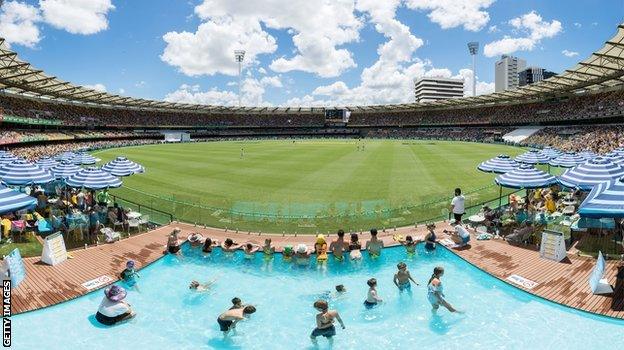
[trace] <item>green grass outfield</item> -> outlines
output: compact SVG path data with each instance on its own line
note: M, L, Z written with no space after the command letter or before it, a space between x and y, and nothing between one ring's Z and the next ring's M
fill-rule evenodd
M475 170L478 163L502 153L514 156L521 153L522 149L503 145L440 141L388 140L304 140L254 141L250 140L157 145L113 149L95 152L104 162L122 155L145 166L146 173L124 178L124 187L113 191L114 195L172 213L179 220L246 231L308 233L334 231L339 228L356 231L374 226L379 228L408 225L441 217L454 188L460 186L467 194L468 206L496 198L499 190L493 183L494 175ZM152 213L154 220L158 214Z

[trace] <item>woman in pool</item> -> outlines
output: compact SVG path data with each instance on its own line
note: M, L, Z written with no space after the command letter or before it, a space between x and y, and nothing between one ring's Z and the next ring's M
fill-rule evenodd
M354 234L351 234L351 240L349 244L350 255L350 259L353 260L361 260L362 257L361 252L361 244L360 244L358 235L356 233L352 233Z
M451 312L460 312L445 300L445 296L443 292L442 282L440 280L444 273L443 267L439 266L435 267L432 275L428 283L428 293L427 297L432 306L432 310L433 312L437 311L440 305L444 306L446 308Z
M112 285L104 290L105 297L102 301L95 316L96 320L102 324L111 326L130 319L136 315L132 310L130 305L126 302L124 300L127 294L124 288L116 285Z
M374 307L383 301L378 295L376 289L377 284L377 280L374 278L372 278L367 281L367 284L369 287L366 300L364 302L365 308L370 309Z
M284 261L288 262L292 261L292 259L295 253L292 246L290 245L285 245L282 252L283 258Z
M207 237L204 241L204 242L202 246L202 252L206 255L211 253L214 247L218 245L218 243L217 241L213 241L211 238Z
M260 246L257 245L249 242L243 246L244 255L245 259L249 259L250 260L254 258L256 252L260 250Z
M297 247L296 251L294 255L295 261L298 265L302 266L306 266L309 265L310 259L310 253L306 244L300 243Z
M317 326L312 332L310 336L311 340L315 345L317 341L316 339L319 335L327 338L331 345L332 337L336 335L336 332L334 324L334 320L338 321L343 329L345 329L345 326L338 312L334 310L329 310L329 306L326 300L317 300L313 305L315 309L320 312L316 315L316 322Z
M431 223L427 225L428 232L424 238L425 242L425 248L427 251L431 251L435 250L437 241L437 239L436 235L434 231L435 227L435 224Z
M195 233L191 233L187 238L187 239L191 246L195 248L201 246L204 240L202 235L200 233L194 232Z
M136 272L135 267L135 263L133 260L129 260L126 264L126 268L121 272L120 277L126 284L127 286L131 288L136 286L136 279L140 277L138 273Z
M325 239L324 235L320 234L317 237L317 238L316 242L314 246L315 252L317 256L317 264L322 265L320 264L325 264L327 261L328 256L327 254L328 246Z
M169 236L167 244L166 251L167 252L171 254L180 254L180 250L181 244L178 236L180 232L181 232L179 228L176 227Z
M240 246L239 244L235 243L232 239L228 238L222 243L221 247L225 253L232 253L236 251Z

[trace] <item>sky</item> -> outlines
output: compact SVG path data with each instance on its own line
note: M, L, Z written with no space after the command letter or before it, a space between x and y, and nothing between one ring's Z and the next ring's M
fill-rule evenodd
M233 50L246 50L240 86L242 104L248 106L340 106L414 102L413 81L424 76L452 77L465 79L465 96L472 94L471 60L466 43L474 40L481 44L477 60L477 95L494 91L494 64L501 54L511 54L525 59L528 64L560 73L588 56L614 35L617 25L624 21L624 0L241 0L5 0L0 9L0 35L21 58L49 74L77 84L126 96L181 102L220 105L239 105L238 69Z

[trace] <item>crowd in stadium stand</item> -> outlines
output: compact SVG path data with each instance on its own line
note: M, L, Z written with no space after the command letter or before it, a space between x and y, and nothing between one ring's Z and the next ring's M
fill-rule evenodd
M624 146L624 126L620 125L603 125L599 126L556 127L543 128L523 141L522 144L529 145L550 146L567 151L577 151L590 150L597 153L605 153L619 147Z
M161 140L149 139L133 139L129 140L114 140L92 141L57 143L32 145L28 144L24 144L10 149L11 154L33 161L45 156L53 156L63 152L69 151L76 152L74 151L91 150L109 148L141 145L157 143L161 142Z
M569 97L562 100L468 108L395 111L377 108L371 112L353 111L348 125L363 126L378 126L455 125L483 125L487 124L506 125L525 123L579 120L591 118L602 118L620 115L624 110L624 90L613 91ZM321 109L314 113L271 113L269 108L257 114L217 113L210 114L178 111L174 112L140 110L136 109L100 108L77 105L45 102L40 100L19 98L7 95L0 95L0 107L5 115L46 120L60 120L66 125L111 126L224 126L277 127L325 126L325 118Z
M451 127L413 128L406 127L402 128L378 128L365 130L365 137L405 139L403 138L427 139L435 139L480 142L501 142L503 135L513 130L515 128L501 127Z

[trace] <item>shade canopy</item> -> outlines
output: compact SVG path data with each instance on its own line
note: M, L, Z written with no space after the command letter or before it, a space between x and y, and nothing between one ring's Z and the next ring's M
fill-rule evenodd
M564 154L562 153L565 153L557 149L550 147L546 147L540 151L541 154L546 156L550 159L554 159Z
M72 161L73 159L76 155L76 153L67 151L69 152L64 152L57 155L55 158L58 161Z
M15 156L12 154L8 152L3 153L5 154L0 155L0 165L12 162L13 161L20 159L20 158Z
M578 213L583 217L602 218L624 218L624 182L620 179L613 179L613 180L595 185L593 189L579 207Z
M73 159L72 157L72 162L77 165L92 165L96 163L98 161L94 157L87 153L78 153Z
M584 162L587 160L586 158L577 154L573 153L565 153L549 161L549 165L566 168L571 168Z
M613 152L606 153L604 157L615 163L619 165L624 166L624 153L620 153L612 151Z
M68 186L76 188L84 188L93 190L97 190L107 188L114 188L122 186L122 181L118 178L96 167L89 167L89 168L80 170L79 172L69 177L66 182Z
M82 168L68 161L62 161L53 167L49 169L55 178L60 179L66 179L75 174L79 172Z
M516 157L515 160L520 163L529 164L547 164L551 158L547 156L536 150L532 150L527 152L526 152Z
M127 176L138 173L144 173L144 167L124 157L118 157L115 159L105 164L101 169L110 173L115 176Z
M587 160L592 159L598 157L598 154L595 153L591 151L587 150L579 152L577 154L583 157Z
M499 175L495 179L495 183L503 187L519 189L529 189L549 187L557 182L557 179L553 176L530 165L521 165L520 167L512 171Z
M511 171L518 168L519 164L514 160L507 155L502 154L496 157L483 162L477 167L477 169L485 172L504 173Z
M49 171L41 168L35 164L22 159L18 159L11 162L0 165L0 178L3 183L10 185L20 186L45 184L53 181L54 178Z
M596 157L598 158L591 159L568 170L559 177L559 181L564 187L579 189L583 191L591 191L594 186L602 182L606 182L624 176L624 168L604 157Z
M47 157L43 157L36 161L36 164L40 167L44 169L49 169L58 164L58 161L53 158Z
M15 190L9 188L3 185L0 185L0 214L8 213L11 212L27 208L34 206L38 202L35 198Z

